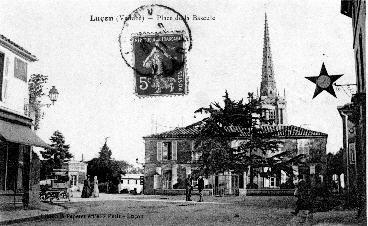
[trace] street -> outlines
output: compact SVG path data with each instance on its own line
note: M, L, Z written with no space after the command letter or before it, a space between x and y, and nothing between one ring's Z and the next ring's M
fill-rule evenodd
M204 203L193 202L185 202L185 197L181 196L138 196L114 194L101 194L99 198L89 198L85 199L77 198L72 198L71 202L62 204L70 210L75 210L60 215L20 224L18 225L68 225L72 224L77 225L292 225L297 219L289 212L293 211L295 201L293 197L205 197ZM338 224L347 225L355 225L354 212L350 211L334 211L326 213L315 213L312 223L314 225L334 225ZM197 201L197 196L192 198Z

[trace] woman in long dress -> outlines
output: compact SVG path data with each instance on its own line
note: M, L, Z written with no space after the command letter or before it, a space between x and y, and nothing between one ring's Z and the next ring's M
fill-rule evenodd
M98 184L97 176L94 176L94 182L93 193L93 197L99 197L99 193Z
M91 193L90 183L89 180L89 176L86 176L88 177L84 180L84 184L81 197L84 198L89 198Z

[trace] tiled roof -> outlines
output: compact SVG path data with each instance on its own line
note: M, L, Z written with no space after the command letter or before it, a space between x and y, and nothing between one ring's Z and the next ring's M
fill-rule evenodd
M263 132L272 134L272 137L283 138L300 138L321 137L327 137L328 135L324 133L311 130L291 125L262 125L261 128ZM186 127L178 127L173 130L161 133L150 135L143 138L193 138L197 136L199 132L202 122L198 122L193 124ZM227 132L235 132L239 133L239 136L245 138L249 136L249 134L246 129L238 126L231 126L227 128Z
M6 45L5 47L9 48L9 50L18 52L18 54L20 54L27 58L28 60L32 61L36 61L37 59L38 58L34 55L8 38L1 34L0 35L0 43L2 43Z

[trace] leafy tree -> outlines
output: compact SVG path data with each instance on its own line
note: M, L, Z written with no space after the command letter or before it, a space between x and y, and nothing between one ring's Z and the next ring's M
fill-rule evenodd
M127 171L131 166L130 164L125 161L117 161L113 159L112 158L112 152L111 150L105 142L101 149L99 153L99 157L97 158L93 158L93 159L89 161L87 169L88 174L91 175L91 179L95 176L97 176L99 180L99 182L107 182L112 181L116 183L117 183L119 178L121 174L125 174Z
M341 148L340 147L339 151L334 154L332 153L328 153L327 156L327 168L326 172L328 180L328 182L332 182L329 180L332 180L332 176L335 174L338 175L339 184L341 184L340 180L340 176L341 174L345 174L343 155L343 149Z
M345 172L344 168L343 155L343 149L341 148L340 147L339 151L334 154L332 153L328 153L327 156L327 174L331 175L335 174L339 175L344 173Z
M44 85L47 83L48 78L49 77L41 74L32 74L30 77L28 84L29 96L29 101L30 111L34 113L35 120L34 123L34 128L35 130L39 129L40 120L42 116L41 108L42 106L41 99L45 94L43 90Z
M69 151L70 146L66 144L65 143L65 139L63 135L60 131L55 131L51 137L50 139L51 143L51 148L43 152L41 152L41 154L44 160L42 161L41 172L41 179L46 179L47 175L51 175L49 174L53 172L53 169L57 169L62 168L62 164L65 162L70 160L73 156Z
M266 120L262 115L262 110L259 106L259 102L253 98L253 93L248 93L248 103L244 103L243 100L235 101L231 99L226 90L224 98L224 103L223 107L217 102L211 103L209 107L200 108L194 113L200 113L209 114L209 116L199 123L200 130L195 142L195 149L200 155L200 165L198 171L206 175L219 173L229 171L233 171L237 173L243 172L250 168L250 179L253 181L254 174L259 167L271 167L272 171L262 174L262 176L267 177L272 175L278 171L283 169L289 176L293 174L291 163L298 160L301 156L293 157L291 151L286 151L276 154L279 150L281 142L272 138L273 134L262 130L260 126L260 122L266 122ZM247 137L237 148L231 146L232 141L240 137Z

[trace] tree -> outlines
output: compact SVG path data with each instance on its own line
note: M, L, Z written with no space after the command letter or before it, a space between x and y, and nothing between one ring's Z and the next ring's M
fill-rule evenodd
M40 120L42 116L41 108L42 106L41 99L45 94L43 90L44 85L47 83L48 77L44 75L40 74L32 74L30 78L28 83L29 97L29 103L30 111L34 113L34 129L37 130L39 129Z
M41 154L44 160L42 161L41 172L41 179L46 179L47 175L51 175L49 174L53 172L53 169L58 169L62 168L62 164L65 162L69 161L73 156L69 151L70 145L65 144L65 139L63 135L60 131L55 131L51 137L50 139L51 143L51 148L47 149L46 150L46 151L41 152Z
M259 123L267 121L262 114L258 101L254 99L252 93L248 93L248 103L243 103L243 100L235 101L230 98L227 91L225 91L224 102L223 108L218 102L212 103L207 107L198 109L195 113L202 113L210 115L197 125L200 127L199 132L195 141L195 150L201 154L199 172L206 175L232 171L238 173L246 171L250 168L250 178L252 182L255 171L260 167L271 167L271 171L261 174L265 177L268 177L280 170L284 170L288 175L293 175L291 163L296 161L303 156L293 157L292 151L286 151L276 154L280 148L281 142L272 138L273 134L262 130ZM246 140L241 143L238 147L232 147L231 143L239 137L246 137Z
M328 153L327 156L327 167L326 172L328 180L329 184L330 183L334 174L338 175L338 180L340 185L341 184L340 177L341 174L345 174L345 171L344 166L345 166L343 158L343 149L341 148L340 147L339 151L334 154L332 153Z
M99 180L99 182L107 182L111 181L115 182L119 179L121 174L125 174L130 167L131 167L131 165L125 161L119 161L112 159L112 152L111 150L105 142L101 149L99 153L99 157L97 158L93 158L93 159L89 161L87 169L88 174L92 177L97 176Z
M100 182L106 182L112 179L112 166L113 168L112 161L112 153L111 149L107 146L106 141L99 152L99 157L97 158L92 159L88 164L87 170L88 174L92 176L92 177L97 176Z

